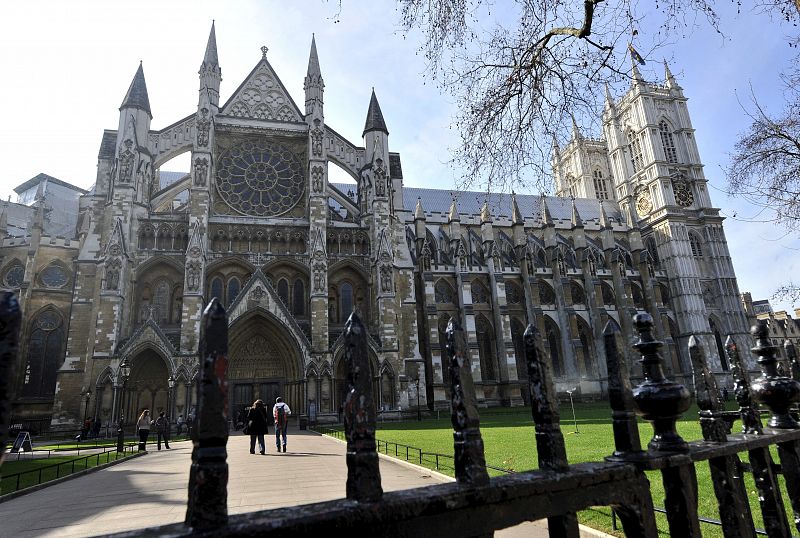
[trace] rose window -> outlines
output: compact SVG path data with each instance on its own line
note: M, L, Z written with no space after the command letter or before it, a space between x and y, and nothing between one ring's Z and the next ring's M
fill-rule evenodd
M287 147L279 143L264 141L247 141L239 144L223 152L220 157L216 182L217 190L223 200L232 208L241 214L262 217L274 217L288 212L300 201L305 191L305 177L301 160Z

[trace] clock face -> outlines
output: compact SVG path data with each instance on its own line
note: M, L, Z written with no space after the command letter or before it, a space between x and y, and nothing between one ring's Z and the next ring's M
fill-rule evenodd
M690 186L686 180L675 180L673 183L673 187L676 203L683 207L691 206L694 202L694 196Z
M41 283L46 287L51 288L60 288L66 285L67 281L67 273L60 267L52 265L43 270L40 276Z
M653 206L649 194L643 193L637 198L636 208L639 214L643 216L649 214L652 210Z

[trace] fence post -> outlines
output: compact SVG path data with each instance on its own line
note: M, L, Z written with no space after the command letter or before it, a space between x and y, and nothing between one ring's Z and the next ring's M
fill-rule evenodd
M11 418L11 385L15 377L15 370L21 315L19 304L14 293L10 292L1 292L0 297L0 466L4 458Z
M756 340L756 345L750 350L759 357L757 361L762 371L762 376L755 381L752 386L753 399L766 405L772 413L767 426L778 429L796 429L800 426L788 412L794 403L800 400L800 383L791 378L779 375L777 369L776 346L772 344L768 336L768 326L762 321L752 327L750 332Z
M539 469L561 472L566 471L568 466L564 437L560 429L560 419L555 389L552 379L550 361L545 360L543 355L538 349L538 335L534 326L530 323L523 334L525 354L531 398L532 412L535 428L535 436ZM564 515L548 517L548 525L551 535L577 537L579 533L577 518L573 512Z
M480 431L480 422L475 399L475 392L469 359L466 355L465 336L457 320L451 317L446 330L447 363L449 368L451 391L451 421L454 431L454 462L456 478L459 483L473 486L489 484L489 478L485 463L484 446Z
M689 390L685 387L666 378L663 371L662 359L659 350L664 344L653 337L653 319L648 313L634 315L633 323L640 336L633 346L640 354L644 380L633 391L634 400L640 414L653 424L654 435L647 447L652 452L688 452L689 446L676 430L676 421L689 407L691 402ZM693 463L662 468L661 472L665 491L665 505L671 536L692 537L701 535L697 511L697 486Z
M734 395L739 405L739 411L742 422L742 433L749 434L762 434L763 428L758 411L757 405L752 401L750 381L747 371L747 367L740 356L737 345L730 335L726 338L725 351L731 366L731 371L734 381Z
M372 391L372 381L369 374L370 368L367 352L367 338L366 329L357 314L353 312L348 319L345 328L345 347L344 358L347 369L348 390L343 411L347 445L346 459L348 471L346 487L346 495L348 499L364 502L372 502L380 500L383 495L375 437L376 425L376 411Z
M197 411L193 436L192 464L190 470L187 510L185 524L195 529L207 529L225 525L228 519L227 502L228 470L226 444L228 439L227 416L227 384L226 379L228 344L228 320L225 310L217 298L213 298L203 313L201 343L201 371L197 389Z
M729 456L722 456L709 459L710 472L719 509L722 526L726 536L751 537L756 536L746 490L741 471L741 462L736 454ZM724 407L720 399L720 394L715 379L708 369L704 350L693 334L689 340L689 352L694 375L695 397L700 410L699 417L704 440L722 443L727 442L727 424L723 418Z

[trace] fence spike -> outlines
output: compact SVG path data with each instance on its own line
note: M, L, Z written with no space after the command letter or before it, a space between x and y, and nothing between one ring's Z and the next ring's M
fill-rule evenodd
M639 334L639 339L632 345L641 355L640 363L642 364L644 380L633 391L633 396L639 412L644 419L653 423L654 435L648 445L649 450L681 452L688 451L688 445L676 430L676 421L689 407L691 402L689 390L682 385L667 379L664 374L659 350L664 344L653 337L653 319L648 313L641 313L634 316L633 322Z
M448 366L450 375L451 395L451 420L454 431L454 463L457 482L467 485L482 485L490 483L486 467L483 442L480 431L480 421L475 400L475 393L469 359L466 355L466 350L464 333L456 319L451 317L446 330Z
M12 381L16 379L15 374L19 333L21 321L21 311L16 295L12 292L5 291L0 293L0 467L3 461L11 420L11 399Z
M345 345L344 358L347 369L348 390L343 409L344 423L347 440L347 452L346 459L348 471L346 487L346 495L348 499L364 502L374 502L380 500L383 494L375 436L376 426L376 410L373 398L367 344L367 336L365 327L357 314L353 312L348 319L345 326Z
M612 456L605 458L611 460L624 460L641 458L644 454L641 448L641 441L636 420L635 407L632 393L627 361L620 355L617 343L618 330L612 322L608 320L603 331L607 362L609 402L612 410L612 421L615 444L615 450Z
M193 436L192 464L190 469L188 502L185 524L195 529L208 529L225 525L228 519L227 500L228 467L226 446L228 438L227 413L227 384L226 379L228 344L228 321L226 311L217 298L213 298L203 313L201 342L202 360L200 378L197 384L197 411Z
M796 429L800 426L794 418L790 415L789 410L800 398L800 383L791 378L779 375L777 367L777 346L771 343L768 328L765 322L761 321L751 328L751 334L756 340L756 345L750 350L759 357L757 361L762 371L762 376L755 381L752 386L752 393L755 400L766 405L772 413L767 426L778 429Z
M700 412L700 420L701 428L705 441L727 442L727 424L722 418L721 413L724 409L716 381L708 369L705 351L695 335L691 335L688 344L688 348L693 372L695 396Z
M751 387L747 368L739 354L738 347L730 334L725 341L725 351L731 365L731 371L734 381L734 394L737 401L742 422L742 433L759 435L763 433L763 427L760 418L757 405L752 400L751 391Z
M535 435L539 469L563 472L569 469L563 433L560 428L560 418L557 397L551 374L551 361L547 361L538 346L538 332L533 324L529 324L523 335L526 361L531 397L532 414L535 425ZM567 514L548 518L548 526L553 536L579 536L577 518L575 514Z

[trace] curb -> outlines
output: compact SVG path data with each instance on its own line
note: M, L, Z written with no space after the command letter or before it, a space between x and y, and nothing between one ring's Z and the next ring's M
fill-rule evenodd
M4 502L57 484L107 468L146 455L145 452L132 454L133 455L86 469L49 481L0 496L0 505Z
M422 473L437 477L444 482L456 482L455 478L399 458L379 452L378 453L379 458L383 458L418 471ZM615 536L608 534L596 529L580 524L579 525L579 532L582 537L593 538L616 538ZM330 439L340 443L346 444L347 442L331 436L324 436ZM321 436L325 435L317 432L313 432Z

